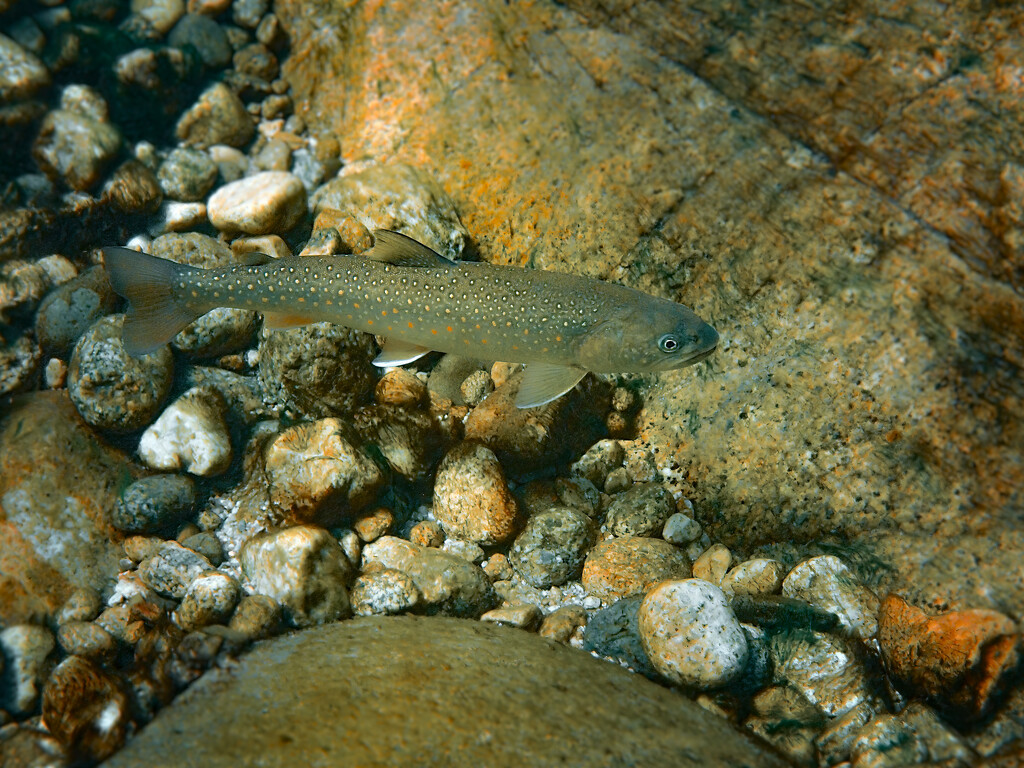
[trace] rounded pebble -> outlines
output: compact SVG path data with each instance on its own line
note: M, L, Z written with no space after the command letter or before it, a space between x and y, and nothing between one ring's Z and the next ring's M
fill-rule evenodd
M693 563L692 573L694 577L719 586L732 564L732 555L728 548L721 544L714 544L699 556Z
M254 311L227 307L221 307L214 309L192 322L174 337L171 344L175 349L196 358L218 357L248 348L251 344L259 327L259 316Z
M7 36L0 33L0 104L28 98L50 84L50 75L45 65L32 53Z
M16 715L24 717L32 713L38 704L43 678L46 668L46 659L54 647L54 637L46 627L24 624L15 624L0 631L0 658L4 659L5 697L4 708Z
M675 504L671 493L656 483L637 483L624 492L615 496L606 514L605 526L614 536L653 536L662 531L667 520L675 512Z
M217 190L207 201L207 210L211 223L220 230L258 235L287 231L297 224L307 212L307 200L306 189L298 178L287 172L275 171L266 171L228 184Z
M36 336L43 350L52 355L64 356L87 329L99 318L111 312L116 308L118 299L108 283L103 267L96 266L86 270L80 275L54 289L42 301L36 315Z
M690 562L685 553L668 543L660 540L641 537L628 537L601 542L588 555L584 564L582 580L587 592L596 597L607 599L616 599L644 593L655 584L666 579L688 578L692 572Z
M53 179L61 179L73 189L82 192L88 191L100 181L103 173L120 151L122 142L121 134L116 127L109 123L99 121L90 116L62 109L47 112L32 149L33 156L40 168Z
M213 569L212 565L202 556L186 548L174 541L166 541L160 545L155 554L140 563L138 571L139 577L158 594L180 600L184 597L191 583L197 578Z
M879 601L872 591L860 583L858 579L840 559L830 554L805 560L792 569L782 583L782 594L787 597L799 599L837 615L842 626L855 637L866 639L875 635L878 626L877 617Z
M609 472L621 467L625 455L621 443L616 440L601 440L588 449L571 467L571 472L587 479L597 488L603 488Z
M699 579L687 579L661 583L647 594L638 610L638 623L641 641L649 659L657 671L672 682L706 690L724 685L741 675L748 659L748 645L743 629L729 608L726 597L720 589Z
M213 69L223 69L231 63L232 51L226 34L220 24L205 15L191 12L181 18L168 35L168 43L177 48L183 48L187 45L193 46L206 67Z
M510 606L493 609L481 615L480 621L492 623L510 627L532 631L538 627L544 614L539 607L532 604L516 604Z
M436 521L422 521L415 524L410 531L409 540L414 543L424 547L429 547L438 548L443 545L445 538L443 529Z
M158 419L143 434L139 444L139 454L149 467L160 470L185 470L196 475L210 477L223 473L231 463L232 451L229 431L225 419L227 405L217 389L197 387L189 390L165 409Z
M147 534L173 529L194 511L197 499L195 483L187 477L179 475L155 475L137 480L126 489L111 513L111 523L117 528L126 532Z
M157 176L161 189L165 195L175 200L186 202L193 202L202 200L216 182L218 171L216 163L205 152L189 147L180 147L172 150L159 168Z
M726 594L735 595L768 595L779 594L785 573L784 567L777 561L764 558L755 558L741 563L730 570L722 580L721 587Z
M301 627L331 622L349 615L351 610L347 586L353 569L337 541L325 529L304 525L267 533L249 540L243 545L239 557L245 576L251 580L255 591L273 598L283 606L287 620L295 626Z
M58 628L56 636L58 644L65 653L84 656L108 657L115 651L116 645L114 638L107 631L97 624L85 621L71 621L61 624Z
M120 681L93 661L83 656L71 655L56 667L47 683L43 696L42 713L47 729L55 736L84 764L94 764L111 756L124 744L131 719L129 703Z
M244 635L251 640L263 639L276 633L282 624L283 616L282 606L270 596L259 594L243 596L229 621L229 628Z
M120 341L124 315L112 315L98 319L79 340L74 349L68 369L68 391L72 401L82 418L91 425L119 432L133 431L149 424L156 415L170 390L173 374L173 356L166 347L138 358L129 357Z
M357 615L398 615L415 609L421 602L421 595L412 578L404 572L388 567L362 574L354 583L351 592L353 612Z
M454 447L444 458L437 472L434 489L434 514L448 535L490 547L503 542L514 534L518 523L518 508L514 497L509 489L501 465L492 450L480 444L467 442Z
M566 507L554 507L531 517L526 526L516 539L509 553L509 559L515 571L536 588L543 589L564 584L569 580L579 578L589 549L593 546L595 535L594 525L586 515Z
M226 622L240 599L241 591L238 582L231 576L217 571L197 577L189 586L179 606L173 614L173 619L176 624L187 632L209 625Z
M409 408L423 404L427 401L427 387L416 375L401 368L388 371L377 383L375 389L375 398L377 403L383 405L392 405Z
M684 546L698 540L703 532L700 524L687 515L680 513L675 513L667 520L662 532L662 538L673 544Z
M242 147L252 139L255 130L252 119L240 98L224 83L215 83L202 93L196 103L181 116L176 127L176 134L179 139L190 145L202 147L223 144L233 147Z

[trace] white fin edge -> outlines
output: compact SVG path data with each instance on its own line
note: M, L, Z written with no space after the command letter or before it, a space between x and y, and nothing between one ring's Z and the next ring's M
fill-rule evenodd
M516 407L520 409L536 407L549 403L572 389L589 372L581 368L533 362L527 366L515 401Z
M429 348L393 339L387 339L384 343L381 352L373 361L374 365L380 367L394 367L408 364L431 352Z

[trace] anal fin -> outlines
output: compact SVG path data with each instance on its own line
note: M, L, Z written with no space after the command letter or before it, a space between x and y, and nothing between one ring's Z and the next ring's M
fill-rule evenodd
M384 343L381 353L373 360L373 364L379 367L391 367L404 365L412 362L432 351L430 348L395 339L387 339Z
M587 373L586 369L534 362L527 365L515 402L516 407L522 409L540 406L553 401L573 388Z

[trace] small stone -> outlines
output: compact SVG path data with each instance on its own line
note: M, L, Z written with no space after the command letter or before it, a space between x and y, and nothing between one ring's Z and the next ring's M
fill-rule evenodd
M232 20L241 27L248 29L256 29L264 15L268 12L270 5L269 0L233 0L232 7Z
M385 405L393 405L401 407L410 408L425 404L427 400L427 387L418 377L402 368L398 368L389 371L380 379L375 388L375 399L378 404Z
M264 451L264 464L271 502L284 513L302 521L315 519L327 523L333 522L344 513L361 508L373 499L384 480L382 472L369 456L350 442L346 436L347 431L339 419L324 419L290 428L277 435Z
M826 555L812 558L797 565L786 577L782 586L782 594L788 597L800 599L837 615L843 627L855 637L866 639L875 635L877 628L878 599L867 587L863 586L845 564L836 556Z
M45 65L32 53L7 36L0 33L0 103L8 103L28 99L50 84L50 75Z
M579 630L587 624L587 612L579 605L566 605L545 616L538 631L541 636L562 644L569 644Z
M350 604L347 586L353 569L337 541L325 530L316 526L302 525L260 535L246 542L238 555L246 577L250 579L256 592L272 597L281 604L290 623L298 627L327 623L350 615Z
M653 453L649 447L641 443L633 443L624 447L624 457L623 464L631 480L636 483L647 482L654 482L658 477L657 464Z
M370 406L357 410L353 415L353 422L364 443L373 445L394 472L413 482L426 480L442 455L445 439L442 429L431 415L421 410L415 411L393 406Z
M217 571L197 577L189 586L181 603L174 613L172 618L177 625L187 632L212 624L220 624L226 622L238 603L241 593L238 582L231 576Z
M173 338L172 343L173 348L194 358L214 358L249 348L254 339L259 327L259 317L254 311L227 307L220 307L209 311L188 325Z
M126 557L134 563L139 563L155 555L165 540L157 536L150 536L136 535L126 537L123 544Z
M58 644L66 654L96 657L110 657L116 649L115 639L107 631L97 624L85 621L70 621L59 625L56 636Z
M257 42L246 46L233 54L233 67L239 72L268 81L273 81L279 74L279 65L277 57L262 43Z
M780 591L785 573L784 567L777 561L764 558L757 558L742 562L730 570L722 580L721 587L724 592L729 595L739 594L744 595L769 595L776 594Z
M187 5L188 13L200 14L210 17L216 17L226 12L231 6L231 0L188 0Z
M403 571L411 577L422 595L424 612L431 615L438 614L460 617L477 617L494 606L496 598L490 582L481 568L459 557L435 548L424 548L395 537L385 536L365 547L363 552L364 570L370 563Z
M505 607L493 609L485 613L480 617L481 621L489 622L505 626L532 631L537 628L541 621L543 613L536 605L528 604L518 604Z
M252 160L253 166L257 169L267 171L288 171L291 163L291 146L286 142L279 139L272 139L267 141L259 152ZM262 46L255 46L261 49Z
M571 467L572 474L587 478L595 487L603 488L609 473L615 469L621 467L624 456L624 452L621 443L616 440L601 440L588 449Z
M216 182L218 171L217 165L205 152L189 147L182 147L172 150L160 166L157 176L161 189L165 195L175 200L188 202L201 201Z
M389 532L394 522L394 515L392 511L384 507L377 507L357 517L353 524L353 529L362 542L371 542Z
M808 699L804 693L798 689L785 685L774 685L759 691L751 701L752 708L757 715L767 720L779 723L789 723L819 727L825 724L826 718L821 709Z
M54 647L54 637L47 628L26 624L16 624L0 631L0 659L5 660L3 672L3 686L0 690L0 707L22 718L32 714L37 709L45 668L45 660Z
M230 465L232 458L230 435L225 420L227 406L219 392L210 388L192 388L164 410L156 422L147 429L140 440L138 452L148 466L160 470L185 470L195 475L210 477L223 473Z
M632 486L633 482L627 471L624 467L617 467L608 473L604 485L604 492L609 495L621 494Z
M650 678L656 678L658 673L649 660L641 642L638 621L638 613L642 600L640 596L621 598L605 608L594 611L587 622L582 644L583 650L612 660Z
M197 102L182 115L176 127L176 137L192 146L207 147L217 144L224 144L234 147L242 147L252 139L254 132L253 122L240 98L227 86L222 83L216 83L204 91Z
M112 124L98 121L88 116L59 108L48 113L44 119L32 148L32 154L41 170L54 179L61 179L74 190L85 192L90 190L101 180L103 172L120 151L122 141L120 132Z
M482 565L483 570L492 582L508 580L512 578L513 570L507 557L504 553L497 552L490 556Z
M182 538L180 543L185 547L201 555L211 562L214 566L218 566L224 559L224 553L223 548L215 533L211 531L201 531Z
M460 385L460 393L464 402L470 407L474 407L482 401L488 394L494 390L494 385L487 371L480 370L472 372Z
M194 482L187 477L179 475L156 475L139 479L126 488L118 503L111 512L111 524L123 531L134 533L153 533L170 530L178 525L194 511L197 499Z
M196 202L190 203L170 201L165 201L157 211L148 230L149 234L156 236L168 233L187 232L203 227L207 224L207 212L205 203Z
M670 516L666 522L662 532L662 538L671 543L682 547L698 540L703 532L700 524L687 515L680 513L675 513Z
M222 26L213 19L191 10L179 20L168 36L168 44L180 49L188 45L194 47L203 63L207 68L215 70L226 68L232 61L232 50Z
M354 614L362 616L373 615L397 615L415 610L421 602L421 595L412 578L402 571L390 568L384 568L365 573L358 577L352 586L351 597Z
M596 517L600 501L600 492L588 479L580 477L572 477L566 478L560 477L555 480L555 489L558 499L561 504L581 512L591 518Z
M627 597L644 593L659 582L668 579L685 579L691 575L691 564L685 553L664 541L640 537L629 537L601 542L587 555L582 575L583 584L589 594L603 599Z
M56 617L57 624L62 624L74 621L81 621L85 622L92 621L100 612L103 606L101 596L97 590L85 586L74 590L61 608Z
M209 198L207 205L210 220L219 230L259 235L286 231L297 224L307 212L306 189L299 180L290 173L277 171L265 171L223 186Z
M442 546L445 539L444 532L440 525L434 521L421 521L413 526L410 532L409 538L411 542L424 547L438 548Z
M56 667L46 685L42 703L42 716L47 728L82 763L93 764L104 760L114 754L124 744L131 721L131 713L128 699L118 678L107 672L95 662L82 656L71 655Z
M132 159L126 161L117 167L103 187L101 197L104 203L125 214L152 214L158 210L162 202L163 194L155 174L141 162Z
M122 314L99 318L79 340L74 349L68 369L68 394L83 420L94 426L118 432L130 432L145 426L155 417L170 389L173 373L173 357L167 348L136 358L130 357L124 350L121 340Z
M859 732L876 714L874 708L867 702L862 702L842 715L828 722L815 738L815 744L817 751L825 765L832 766L837 765L849 759L852 745Z
M878 643L887 669L902 690L912 696L924 696L950 714L966 721L982 718L1010 686L1021 656L1019 630L1008 616L995 611L979 609L949 612L932 617L891 593L883 600L878 617Z
M5 397L9 395L35 388L38 378L42 355L38 347L34 344L29 336L24 335L12 344L5 344L0 338L0 397Z
M138 571L139 577L158 594L180 600L184 597L191 583L197 578L213 569L212 565L205 558L173 541L167 541L162 544L154 555L140 563Z
M278 235L266 235L264 236L242 237L233 241L231 245L232 252L242 260L250 254L262 254L267 255L274 259L285 258L292 255L291 249L285 241Z
M487 546L492 546L506 541L514 534L519 522L516 501L508 487L501 465L493 452L483 445L467 442L456 446L446 455L437 472L434 488L434 515L449 535Z
M705 551L693 564L693 576L718 586L732 565L732 556L728 548L721 544L715 544Z
M252 640L262 639L273 635L279 630L283 617L283 608L276 600L266 595L256 594L242 597L232 616L228 626L234 631L238 632Z
M67 370L67 366L65 362L59 358L51 358L45 366L43 375L45 386L49 389L61 389L65 386Z
M955 732L939 719L932 710L919 702L913 702L899 715L881 714L862 728L854 739L850 749L850 755L855 766L876 766L887 768L925 763L948 765L975 765L977 757Z
M594 525L586 515L566 507L554 507L530 517L525 528L516 539L509 553L509 559L515 571L534 587L543 589L564 584L570 580L579 578L588 552L593 545L595 537Z
M174 26L185 12L185 4L183 0L131 0L131 12L141 17L161 36L166 35Z
M638 483L614 498L606 514L605 526L614 536L652 536L662 531L668 518L674 513L675 505L672 494L656 483Z
M745 634L729 607L725 596L719 588L699 579L662 582L647 594L638 611L639 632L644 649L653 666L670 681L706 690L727 684L741 675L747 662L749 652Z

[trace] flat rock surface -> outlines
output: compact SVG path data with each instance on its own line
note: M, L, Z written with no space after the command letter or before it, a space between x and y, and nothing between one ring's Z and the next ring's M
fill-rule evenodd
M144 765L157 753L165 766L387 765L592 765L597 766L654 765L770 768L788 763L689 700L615 666L519 630L449 618L391 617L355 619L289 635L259 644L235 668L211 672L184 693L107 764L110 768Z

